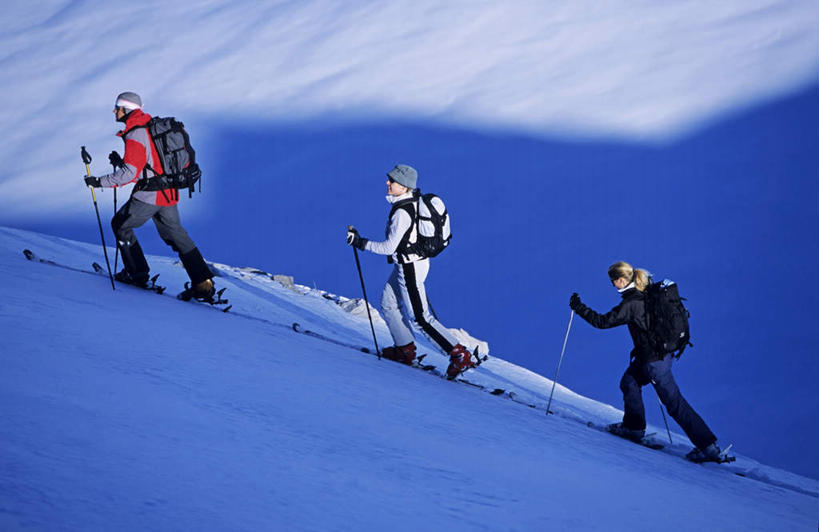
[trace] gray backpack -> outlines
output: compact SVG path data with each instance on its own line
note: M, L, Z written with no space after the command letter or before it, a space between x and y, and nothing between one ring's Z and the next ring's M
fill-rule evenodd
M201 171L196 162L195 151L191 145L189 136L184 128L184 124L173 117L153 117L145 126L160 157L164 173L159 176L147 163L143 172L145 179L141 180L140 190L153 191L162 191L170 189L188 189L190 197L195 189L195 184L199 181L199 189L201 193ZM148 178L147 170L149 170L155 175Z

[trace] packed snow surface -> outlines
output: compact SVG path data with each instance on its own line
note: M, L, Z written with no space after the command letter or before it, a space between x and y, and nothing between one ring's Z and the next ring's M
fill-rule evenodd
M370 328L362 304L250 268L214 265L232 306L228 314L203 304L179 302L172 294L187 278L174 257L150 256L150 263L169 293L162 296L119 284L113 292L107 277L25 260L23 248L72 268L89 270L93 261L104 263L100 246L0 227L0 275L4 281L0 318L3 341L0 389L0 530L445 530L813 530L819 516L819 482L764 465L742 454L742 442L735 442L736 463L697 465L681 459L691 444L680 434L672 433L674 444L656 452L586 427L585 420L603 423L618 420L622 412L556 385L551 416L544 413L553 382L490 353L490 359L464 377L486 389L444 379L349 348L293 332L293 323L346 343L371 346ZM427 362L444 369L447 360L420 337L419 350ZM376 313L378 344L390 345L388 331ZM649 427L663 440L665 428Z

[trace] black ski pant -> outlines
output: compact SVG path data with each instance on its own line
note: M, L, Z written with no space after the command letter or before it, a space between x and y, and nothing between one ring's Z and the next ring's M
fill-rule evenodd
M703 420L689 404L682 395L671 372L671 368L674 358L670 353L661 360L645 363L635 360L629 365L620 382L620 387L624 397L624 408L623 427L635 430L644 430L646 426L645 411L642 396L642 386L652 383L662 403L668 411L670 416L677 422L695 446L702 449L718 440Z
M181 224L177 206L160 206L146 203L131 197L112 218L112 227L122 256L125 269L133 279L139 282L147 282L149 267L133 229L140 227L150 219L152 219L160 236L179 256L192 282L196 284L213 276L193 241Z

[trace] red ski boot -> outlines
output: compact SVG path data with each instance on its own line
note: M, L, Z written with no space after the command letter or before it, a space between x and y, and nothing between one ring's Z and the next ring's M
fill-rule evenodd
M458 343L449 354L450 356L450 363L447 369L447 376L450 380L455 378L469 368L476 366L475 362L472 360L471 353L462 345Z
M412 342L404 346L385 347L381 354L385 358L408 365L412 364L416 356L416 345Z

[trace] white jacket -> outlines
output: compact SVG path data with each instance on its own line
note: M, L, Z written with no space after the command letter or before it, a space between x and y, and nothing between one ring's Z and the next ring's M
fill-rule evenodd
M411 230L410 243L417 241L417 229L410 215L406 209L401 208L396 210L392 217L388 222L386 233L386 240L378 242L374 241L368 241L364 249L377 254L391 256L392 262L399 263L403 263L416 262L420 260L427 260L415 254L403 256L399 259L397 251L399 245L407 232ZM392 205L406 199L410 199L414 196L411 191L399 196L387 195L386 200Z

